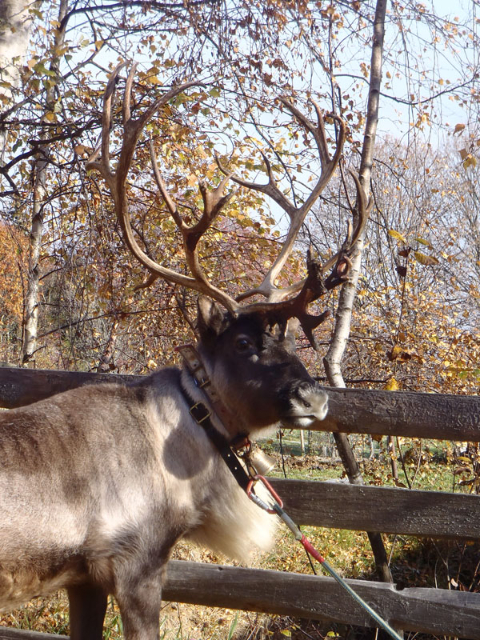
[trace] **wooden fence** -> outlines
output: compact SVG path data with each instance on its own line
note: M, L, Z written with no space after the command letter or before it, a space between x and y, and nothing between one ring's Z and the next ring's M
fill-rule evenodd
M298 524L459 540L480 541L480 496L384 487L344 485L335 483L276 479L272 482L284 500L286 510ZM331 578L179 561L170 561L163 593L165 600L272 613L367 627L374 626L370 618ZM480 398L444 395L395 392L331 389L329 418L316 427L322 430L402 436L458 441L480 442ZM383 583L350 580L354 589L394 627L405 630L480 640L480 593L415 587L397 590L395 586ZM111 381L119 376L2 368L0 372L0 408L14 408L82 384ZM62 637L0 628L0 638L43 640Z

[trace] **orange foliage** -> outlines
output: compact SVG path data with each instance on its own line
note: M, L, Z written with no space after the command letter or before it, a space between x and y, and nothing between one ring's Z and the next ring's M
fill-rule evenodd
M5 329L15 323L20 324L22 319L24 288L25 284L23 278L27 272L28 238L9 224L0 223L0 327Z

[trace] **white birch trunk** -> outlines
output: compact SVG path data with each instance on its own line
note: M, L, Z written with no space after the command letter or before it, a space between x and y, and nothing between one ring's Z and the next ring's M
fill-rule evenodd
M374 27L367 115L359 174L360 181L364 189L367 202L370 194L370 184L373 155L378 118L383 55L384 30L387 0L377 0ZM325 368L328 381L331 386L344 388L345 385L341 369L341 365L350 333L352 313L360 271L364 244L364 235L359 239L353 259L349 282L342 287L339 297L334 334L328 351L324 359ZM337 447L351 484L363 484L363 478L346 433L334 434ZM393 582L381 536L377 533L368 533L378 572L382 579L387 582Z
M22 352L22 363L26 364L32 361L37 347L39 311L39 289L41 273L40 260L44 226L44 208L48 195L47 189L48 151L48 146L41 146L34 164L34 191L32 217L32 224L30 236L30 252L28 284L25 306L25 319ZM44 113L52 111L55 101L55 88L53 84L46 94L46 101L44 107ZM64 42L66 23L61 31L59 28L56 32L53 51L60 49ZM62 0L60 3L58 21L60 25L68 10L68 0ZM50 69L57 75L51 76L54 80L59 78L59 58L53 57L50 65Z
M0 107L3 112L11 105L15 91L19 85L20 78L19 65L22 64L27 50L32 22L32 15L27 8L33 4L28 0L0 0ZM5 131L0 127L0 164L4 164L4 156L6 144Z

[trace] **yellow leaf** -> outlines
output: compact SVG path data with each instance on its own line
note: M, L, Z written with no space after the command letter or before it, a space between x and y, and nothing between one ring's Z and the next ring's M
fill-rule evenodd
M431 249L432 247L431 243L427 240L424 239L420 237L416 237L415 240L421 244L422 244L425 246L426 246Z
M463 161L463 167L466 169L471 166L475 167L477 164L477 160L472 154L468 154L464 160Z
M439 262L437 258L423 254L423 253L418 251L414 251L414 255L417 262L425 266L430 266L437 265Z
M398 381L393 377L386 383L386 384L384 388L389 391L396 391L400 389L400 385Z
M391 230L388 230L388 234L392 237L406 244L407 242L403 235L401 234L397 231L393 229L389 229Z
M392 349L389 355L389 359L393 361L394 360L398 358L403 351L403 349L400 345L396 344Z

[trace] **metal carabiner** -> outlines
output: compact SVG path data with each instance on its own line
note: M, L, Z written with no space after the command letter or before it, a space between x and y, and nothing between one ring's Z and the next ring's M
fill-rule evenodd
M283 502L279 496L275 491L271 485L264 476L257 474L250 481L247 487L246 491L249 498L258 506L270 514L277 514L276 510L271 508L268 504L253 492L254 485L258 480L263 484L280 508L283 508Z

